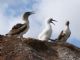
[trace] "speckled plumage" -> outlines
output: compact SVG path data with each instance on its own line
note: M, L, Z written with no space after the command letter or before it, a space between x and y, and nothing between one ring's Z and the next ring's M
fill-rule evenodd
M10 30L8 34L5 35L9 36L14 36L19 37L23 37L24 34L28 31L29 27L29 22L28 17L33 13L31 12L25 12L23 16L23 21L26 23L23 24L19 23L13 26L11 30Z

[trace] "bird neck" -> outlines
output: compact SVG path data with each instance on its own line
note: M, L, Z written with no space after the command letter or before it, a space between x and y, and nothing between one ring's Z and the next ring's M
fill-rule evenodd
M65 30L69 29L69 25L65 25L65 29L63 30Z
M45 23L46 28L51 28L51 24L49 23Z
M69 28L69 25L66 25L67 28Z
M24 24L29 24L29 21L27 19L25 22L24 20Z

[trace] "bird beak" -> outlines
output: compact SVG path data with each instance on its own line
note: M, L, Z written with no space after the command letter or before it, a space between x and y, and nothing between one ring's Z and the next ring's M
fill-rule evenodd
M35 14L33 10L31 13L31 14Z
M50 22L55 25L52 21Z
M51 20L56 22L58 21L55 20Z
M33 11L31 14L35 14Z
M51 20L51 24L52 23L55 25L53 22L53 21L58 22L55 20Z

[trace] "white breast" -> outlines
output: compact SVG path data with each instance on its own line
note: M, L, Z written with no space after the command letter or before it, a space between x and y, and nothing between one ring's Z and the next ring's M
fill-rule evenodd
M71 32L68 26L66 26L63 32L65 35L66 33L66 38L68 38L70 36Z
M47 27L39 34L38 39L41 40L48 40L48 38L50 38L52 33L52 29L50 25L49 27Z

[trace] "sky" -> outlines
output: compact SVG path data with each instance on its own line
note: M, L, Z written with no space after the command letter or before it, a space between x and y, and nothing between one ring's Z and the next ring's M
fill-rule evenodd
M5 0L0 0L0 34L4 34L4 35L9 32L9 31L12 27L14 25L17 23L21 23L23 22L22 20L22 16L24 12L29 11L33 11L36 13L32 15L29 18L30 24L30 28L28 32L23 36L26 37L32 37L37 38L38 34L43 30L45 26L44 27L44 22L48 20L50 18L52 18L58 21L58 22L55 23L55 27L54 25L52 25L53 31L52 37L50 38L56 39L59 34L64 27L65 22L69 20L70 22L71 35L69 39L68 39L70 43L72 43L78 46L79 48L80 46L79 44L80 40L80 26L79 28L80 24L80 1L78 0L7 0L3 1Z

